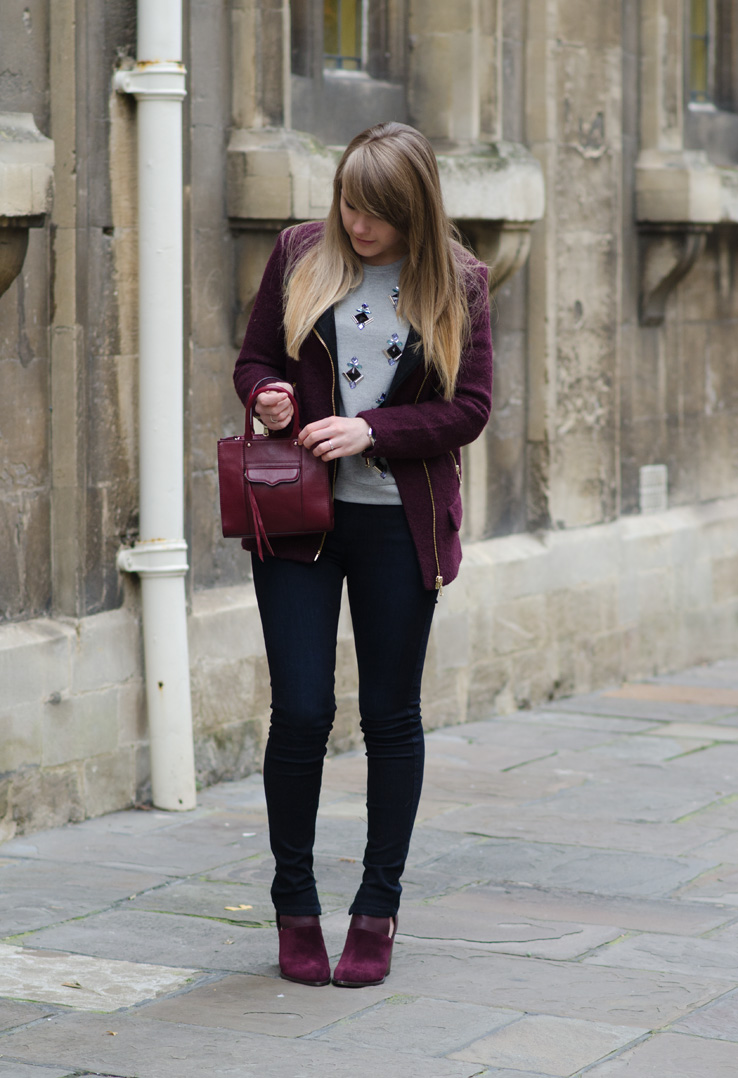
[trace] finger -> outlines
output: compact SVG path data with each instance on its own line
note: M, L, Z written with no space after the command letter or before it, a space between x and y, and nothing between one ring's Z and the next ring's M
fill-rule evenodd
M338 448L331 440L323 438L317 442L312 450L313 455L327 461L338 455L337 450Z

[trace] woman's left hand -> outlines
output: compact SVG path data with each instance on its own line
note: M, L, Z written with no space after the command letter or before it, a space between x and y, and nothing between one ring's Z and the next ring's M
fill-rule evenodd
M337 416L331 416L304 426L299 435L299 441L317 457L327 461L364 452L371 444L369 433L370 427L363 418L352 418Z

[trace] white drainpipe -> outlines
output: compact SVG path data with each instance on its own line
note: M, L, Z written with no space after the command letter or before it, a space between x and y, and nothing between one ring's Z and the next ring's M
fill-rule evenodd
M139 574L141 580L146 689L151 756L153 804L168 811L194 809L196 800L184 576L188 569L184 532L183 371L183 281L182 102L186 94L182 49L181 0L138 0L137 63L134 69L115 73L114 89L135 95L138 105L139 387L140 541L118 553L118 568Z

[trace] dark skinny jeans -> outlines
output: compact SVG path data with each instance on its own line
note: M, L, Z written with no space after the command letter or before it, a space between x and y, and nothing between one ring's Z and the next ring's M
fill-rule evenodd
M271 894L277 912L284 915L311 915L321 913L313 869L313 849L324 756L335 713L335 666L338 622L343 581L346 577L359 671L359 712L367 759L367 839L362 882L349 912L381 917L397 913L404 867L422 786L424 745L420 708L421 677L437 593L423 587L417 556L402 507L336 502L336 529L327 535L320 558L310 565L267 556L263 563L253 557L253 576L264 634L272 688L272 718L263 769L272 850L277 865Z

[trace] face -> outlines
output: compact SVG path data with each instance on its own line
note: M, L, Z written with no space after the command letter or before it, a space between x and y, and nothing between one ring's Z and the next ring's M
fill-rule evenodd
M370 265L386 265L399 260L407 253L408 247L401 233L388 223L376 217L358 210L351 205L342 193L340 201L340 209L343 226L349 237L354 250L364 262Z

